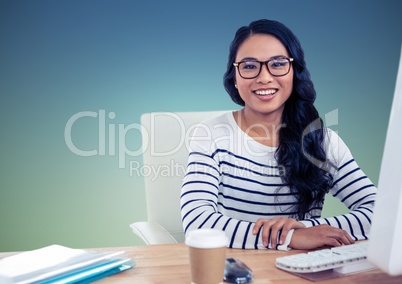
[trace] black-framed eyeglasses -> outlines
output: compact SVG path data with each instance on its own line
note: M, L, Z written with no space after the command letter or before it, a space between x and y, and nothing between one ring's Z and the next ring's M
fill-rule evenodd
M238 62L233 63L234 66L237 67L240 76L245 79L252 79L258 77L261 71L263 64L266 65L269 72L272 76L278 77L283 76L289 73L292 63L294 59L289 57L281 56L265 61L249 60L245 60Z

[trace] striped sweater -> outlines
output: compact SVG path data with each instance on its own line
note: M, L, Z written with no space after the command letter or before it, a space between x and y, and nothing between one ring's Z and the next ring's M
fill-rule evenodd
M240 129L231 112L200 123L194 133L191 140L187 171L183 181L181 196L181 209L182 221L185 232L200 228L217 228L225 231L230 241L229 246L233 248L255 249L264 248L260 234L252 235L252 229L257 218L293 217L296 212L292 211L293 205L297 202L295 196L283 182L280 175L282 169L277 163L275 157L276 148L263 145L250 137ZM333 183L329 193L343 202L350 210L347 214L326 218L320 218L322 207L311 208L306 219L300 221L307 227L323 224L328 224L345 230L356 240L367 239L372 217L376 188L355 162L348 148L335 132L328 129L324 145L327 157L338 169L333 174Z

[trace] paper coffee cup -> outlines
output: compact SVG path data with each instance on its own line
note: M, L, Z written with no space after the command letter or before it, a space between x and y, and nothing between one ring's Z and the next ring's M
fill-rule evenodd
M185 243L189 248L189 252L191 272L191 279L192 283L201 284L214 284L223 282L223 278L226 254L226 248L228 243L228 239L223 231L215 229L200 229L191 231L187 234Z

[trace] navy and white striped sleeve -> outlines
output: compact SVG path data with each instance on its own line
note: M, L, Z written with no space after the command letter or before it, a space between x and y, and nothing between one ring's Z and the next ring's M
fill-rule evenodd
M329 134L330 140L328 149L329 157L338 168L334 175L333 185L330 190L330 194L343 202L350 211L346 214L327 218L320 218L301 221L308 227L323 224L328 224L345 230L356 240L368 239L373 214L373 210L377 189L371 181L359 167L346 145L338 135L330 130Z
M263 246L260 234L253 235L252 230L254 223L235 219L224 215L218 211L218 201L219 187L221 179L218 157L213 155L214 149L214 144L211 140L207 141L192 141L190 144L190 149L187 170L183 182L180 200L182 221L185 234L189 231L201 228L216 228L224 231L229 238L229 242L228 246L232 248L253 249L258 249L267 248Z

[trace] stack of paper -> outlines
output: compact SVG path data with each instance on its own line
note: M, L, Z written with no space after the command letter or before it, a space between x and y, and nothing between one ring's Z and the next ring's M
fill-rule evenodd
M132 259L118 257L125 252L96 252L77 249L73 249L58 245L52 245L43 248L14 255L0 260L0 283L74 283L79 281L83 281L87 283L131 268L136 264Z

